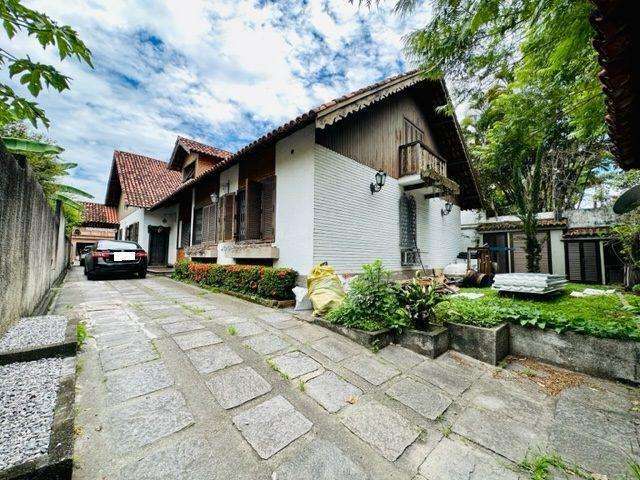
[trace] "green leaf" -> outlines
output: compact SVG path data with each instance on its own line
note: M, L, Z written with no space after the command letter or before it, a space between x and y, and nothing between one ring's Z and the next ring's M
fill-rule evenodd
M6 137L2 137L2 141L8 151L15 153L26 153L49 154L58 154L64 151L64 149L58 146L42 142L27 139Z

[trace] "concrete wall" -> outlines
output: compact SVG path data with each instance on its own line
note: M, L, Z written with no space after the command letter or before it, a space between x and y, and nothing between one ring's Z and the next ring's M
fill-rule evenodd
M65 223L63 215L54 213L46 199L43 192L24 159L17 159L7 153L0 144L0 332L4 332L10 323L22 316L31 315L44 300L53 284L65 271L69 262L70 243L64 232Z
M311 125L278 142L276 146L276 212L275 243L279 250L279 258L275 266L291 267L303 275L307 275L310 271L313 264L314 192L314 161L315 127Z

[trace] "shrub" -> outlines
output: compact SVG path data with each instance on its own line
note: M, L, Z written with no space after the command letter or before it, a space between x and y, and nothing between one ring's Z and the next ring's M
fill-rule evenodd
M406 310L411 322L412 326L420 330L426 330L430 323L434 318L436 305L442 301L442 295L438 293L436 284L426 285L420 283L417 276L410 282L402 285L399 292L399 300L402 307Z
M327 319L331 322L363 330L370 331L388 328L401 329L408 324L409 318L407 311L403 309L399 301L399 286L391 280L391 273L383 268L380 260L376 260L373 264L362 265L363 273L359 275L351 282L349 292L340 306L329 312Z
M224 265L182 261L176 263L173 278L181 280L187 279L204 286L215 287L224 290L254 295L273 300L288 300L294 298L293 291L298 273L291 269L244 265Z

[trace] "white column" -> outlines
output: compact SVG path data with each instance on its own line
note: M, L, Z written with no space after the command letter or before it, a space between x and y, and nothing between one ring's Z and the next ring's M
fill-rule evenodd
M195 186L192 190L192 202L191 207L190 228L190 243L189 241L190 246L193 245L194 233L194 221L195 199Z
M598 241L600 256L601 281L602 285L606 284L605 264L604 253L604 244L602 240Z

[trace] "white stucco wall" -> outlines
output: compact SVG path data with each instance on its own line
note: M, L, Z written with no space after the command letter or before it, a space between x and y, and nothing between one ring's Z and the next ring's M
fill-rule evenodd
M219 190L219 197L229 193L233 193L238 190L239 174L239 164L236 164L225 170L220 173ZM229 189L227 192L227 181L229 184Z
M562 241L563 231L558 229L558 230L550 230L551 253L552 261L552 273L556 275L566 275L565 270L565 255L564 242Z
M399 203L401 188L395 179L388 177L382 190L372 195L369 186L374 179L376 171L351 159L319 145L315 145L315 188L314 251L313 258L315 263L326 261L340 272L361 272L361 265L380 258L386 268L396 270L401 269L399 243Z
M138 243L144 250L148 252L149 246L149 237L148 226L161 226L170 227L168 254L168 263L172 265L176 262L177 228L177 205L173 205L153 212L149 212L142 208L135 208L132 213L120 220L120 228L123 233L123 238L128 226L137 222L139 223ZM162 223L164 217L168 222Z
M295 269L302 275L308 275L313 265L314 175L314 160L315 126L311 125L294 133L276 144L276 159L275 163L276 183L276 212L275 243L279 250L279 258L275 266L287 266Z
M440 198L424 199L424 194L417 193L413 195L416 200L417 214L417 240L418 246L421 251L421 257L425 268L441 268L454 261L456 257L462 248L462 235L460 223L460 208L454 205L450 213L443 216L441 212L446 202Z

